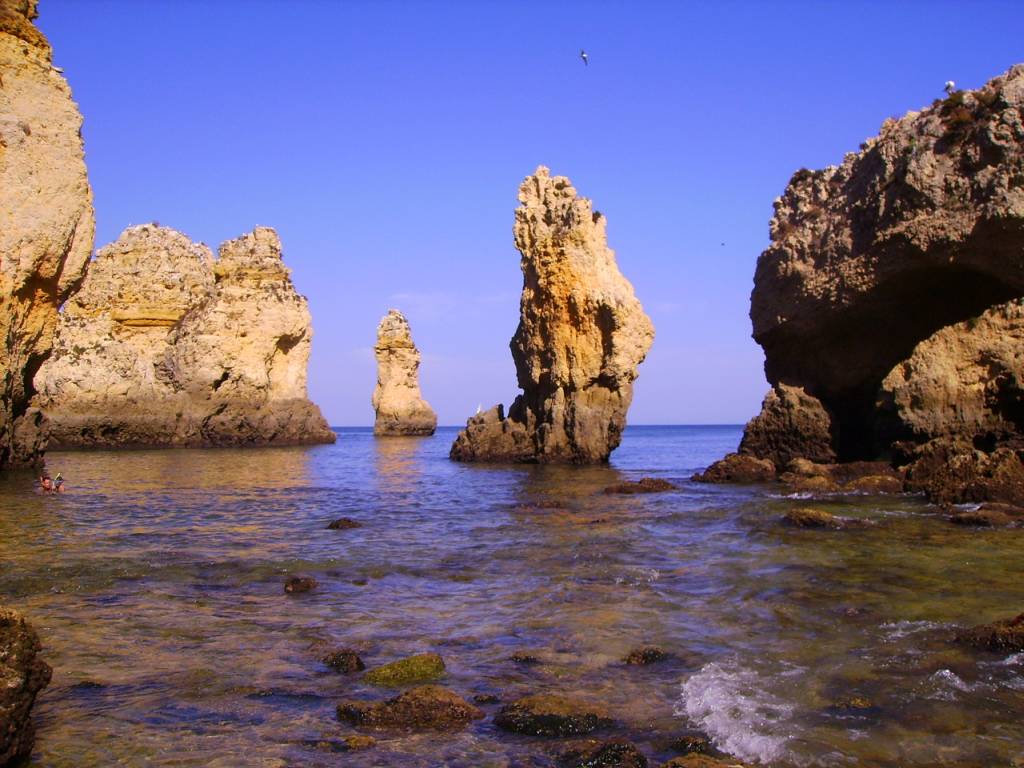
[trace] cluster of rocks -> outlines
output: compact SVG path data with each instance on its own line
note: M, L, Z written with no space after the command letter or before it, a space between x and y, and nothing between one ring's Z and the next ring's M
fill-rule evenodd
M297 294L282 260L280 240L273 229L262 227L221 245L216 261L208 248L165 226L143 225L128 228L113 244L99 250L84 279L61 313L52 355L35 376L37 395L33 403L49 417L52 447L182 446L332 443L335 437L317 407L307 399L306 378L312 331L306 299Z
M763 481L791 472L794 459L826 464L881 460L897 468L902 490L923 493L939 503L990 501L1024 505L1024 396L1024 357L1019 353L1024 336L1024 225L1024 65L1018 65L975 92L958 92L924 110L884 122L881 133L838 165L818 171L799 170L775 206L770 245L758 260L751 303L754 337L765 351L765 371L771 385L759 415L748 424L738 452L700 476L705 481Z
M655 331L627 279L619 272L613 251L606 245L606 217L593 209L590 200L578 196L570 181L541 166L520 185L514 228L515 245L520 252L524 281L520 305L520 322L510 345L521 393L506 413L501 404L471 418L450 449L451 458L461 461L568 463L603 463L620 443L638 369L653 341Z

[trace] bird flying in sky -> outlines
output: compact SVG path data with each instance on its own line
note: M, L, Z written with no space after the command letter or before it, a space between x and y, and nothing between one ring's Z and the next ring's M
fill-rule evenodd
M589 59L588 55L584 49L581 49L579 54L585 66L589 66Z

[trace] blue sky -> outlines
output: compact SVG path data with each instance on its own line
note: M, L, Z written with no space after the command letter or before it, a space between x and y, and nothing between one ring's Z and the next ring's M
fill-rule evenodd
M309 298L315 328L309 392L333 425L372 424L374 328L390 306L406 312L423 355L421 386L444 424L461 424L480 404L509 403L517 392L508 343L517 323L521 277L511 231L518 184L540 163L565 176L608 217L609 242L656 326L657 338L637 381L631 423L737 423L755 414L765 390L761 351L751 339L748 306L756 257L767 244L772 202L796 169L837 163L890 117L932 102L948 78L974 88L1024 58L1019 2L541 2L241 1L221 0L40 0L40 22L82 108L88 168L96 199L97 247L113 240L125 226L155 220L214 246L261 223L278 229L297 288ZM577 57L581 47L590 53L590 67Z

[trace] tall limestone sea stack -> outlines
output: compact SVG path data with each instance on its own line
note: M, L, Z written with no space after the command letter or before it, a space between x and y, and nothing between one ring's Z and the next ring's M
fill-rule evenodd
M392 308L378 326L375 353L378 366L378 381L372 397L372 404L376 413L374 433L379 436L400 436L433 435L437 425L437 417L430 405L423 399L419 388L418 373L420 354L412 339L409 323L401 312Z
M0 468L28 465L38 460L45 442L45 425L38 411L30 407L35 373L50 353L59 307L83 276L93 247L94 225L92 194L86 174L81 133L82 119L64 77L52 65L50 44L31 22L36 16L36 0L0 0L0 227Z
M542 165L521 184L514 228L515 245L520 252L524 282L520 305L520 323L510 345L522 393L515 399L506 417L501 405L471 418L452 446L450 457L459 461L582 463L604 462L619 444L639 367L653 342L654 329L627 279L619 272L613 251L606 244L606 219L578 194L566 177L552 175Z
M182 446L332 443L335 436L306 394L306 372L312 333L307 301L294 290L275 230L264 227L222 245L216 261L208 248L169 228L145 224L127 229L116 242L100 250L82 285L62 312L53 356L36 375L37 404L51 422L51 446L60 447Z
M881 132L840 164L821 171L798 171L775 206L770 245L758 260L751 306L754 337L765 350L765 371L772 386L760 415L748 425L738 454L708 471L706 480L736 475L766 459L780 473L797 457L819 462L883 459L901 468L908 490L922 490L937 500L1024 500L1024 469L1018 452L1024 448L1024 332L1018 299L1024 295L1024 65L1018 65L978 90L957 92L926 109L884 122Z

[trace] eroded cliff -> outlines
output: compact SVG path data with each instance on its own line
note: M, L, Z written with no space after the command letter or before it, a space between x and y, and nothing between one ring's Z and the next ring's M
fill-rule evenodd
M884 459L910 470L919 459L938 467L936 456L981 452L964 461L981 467L996 450L1015 450L1024 420L1016 377L1021 367L1013 345L1020 333L1019 304L1009 301L1024 295L1024 67L1020 64L976 91L959 91L923 110L883 124L881 132L835 167L796 173L782 197L776 201L769 248L759 257L751 303L754 337L765 350L765 371L773 388L760 415L747 426L740 454L772 461L780 472L795 457L814 461Z
M222 245L216 261L208 248L171 229L152 224L128 228L116 242L100 250L82 285L62 312L53 356L36 375L37 404L49 417L54 447L245 445L332 442L334 437L314 404L306 398L306 374L312 331L306 299L296 293L282 259L279 239L273 229L263 227Z
M0 0L0 340L0 468L36 462L45 443L45 426L39 412L30 407L35 373L50 353L59 307L83 276L93 246L94 222L91 190L87 180L81 135L82 119L66 81L52 64L50 44L31 22L36 16L34 0Z
M579 196L566 176L553 176L543 165L520 186L514 229L515 244L520 253L524 282L520 305L520 323L510 344L521 392L506 415L501 405L471 418L452 446L451 458L466 461L491 461L590 463L606 461L621 439L638 369L653 341L654 329L628 281L619 271L613 251L607 246L605 216L593 210L590 200Z
M430 405L424 400L420 391L418 376L420 354L413 341L408 321L401 312L392 308L378 325L377 338L374 350L378 366L378 381L372 397L372 404L376 412L374 434L383 436L432 435L437 427L437 417Z

